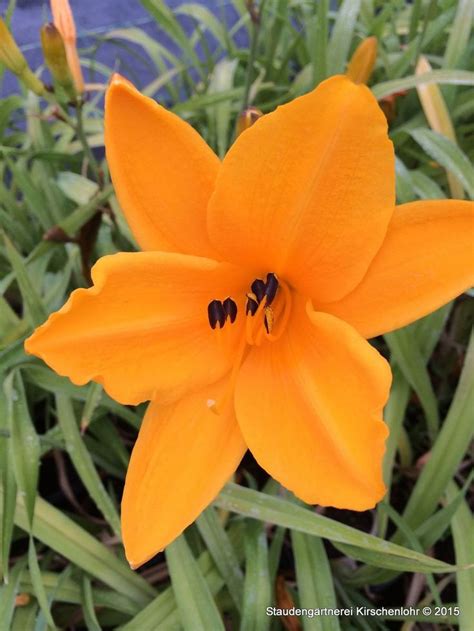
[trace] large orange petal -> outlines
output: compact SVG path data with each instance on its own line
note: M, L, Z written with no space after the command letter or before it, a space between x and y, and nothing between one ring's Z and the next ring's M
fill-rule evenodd
M116 192L128 222L142 250L174 251L212 257L214 252L209 243L206 225L206 211L208 200L213 189L220 161L194 129L177 116L141 94L128 81L115 74L107 93L105 111L105 134L106 154Z
M318 305L319 309L330 312L351 324L365 337L369 338L403 326L431 312L452 299L474 284L474 202L455 200L439 200L408 203L397 207L389 227L385 241L369 268L367 274L355 290L338 302Z
M154 402L150 404L133 451L127 474L122 504L122 531L127 559L133 568L141 565L175 539L202 511L215 497L234 472L244 453L246 447L230 404L217 415L209 409L208 400L221 396L226 385L225 381L188 396L171 406L163 407Z
M78 386L92 380L100 382L112 397L125 404L135 404L157 396L162 402L177 398L190 389L200 388L219 379L228 369L233 355L232 346L237 340L241 317L233 324L227 323L224 329L213 331L208 324L207 305L213 299L224 299L248 285L248 280L234 267L207 259L172 253L146 252L140 253L124 253L103 257L92 269L94 288L75 290L66 304L35 331L25 344L28 352L39 356L59 374L67 376Z
M312 92L261 118L238 138L223 161L208 211L209 232L214 245L226 260L280 274L303 294L323 300L336 300L349 292L362 278L383 240L394 206L394 156L392 144L388 139L386 120L375 99L366 86L356 85L345 77L338 76L328 79Z
M301 299L281 340L253 348L241 369L236 386L235 403L237 418L247 445L261 466L305 502L356 510L367 510L383 497L385 490L382 478L382 460L387 429L382 420L382 409L387 399L392 376L387 362L350 326L331 315L312 311L309 302L306 313Z

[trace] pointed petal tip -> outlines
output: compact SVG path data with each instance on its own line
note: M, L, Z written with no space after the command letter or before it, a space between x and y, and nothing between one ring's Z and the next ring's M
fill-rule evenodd
M109 85L107 91L108 94L118 89L124 89L127 91L135 91L136 89L132 82L131 82L119 73L116 72L111 75L109 82Z

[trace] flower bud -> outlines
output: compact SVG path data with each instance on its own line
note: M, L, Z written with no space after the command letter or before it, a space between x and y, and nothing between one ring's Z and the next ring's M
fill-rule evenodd
M72 77L69 69L65 47L61 34L54 24L50 23L43 26L41 30L41 40L45 61L55 82L64 89L68 96L74 97L74 86Z
M15 596L15 606L18 607L22 607L27 606L31 601L31 595L25 592L21 592Z
M237 120L236 127L236 136L238 136L244 131L250 127L263 115L262 111L255 107L248 107L240 114Z
M45 88L43 84L30 69L26 60L15 41L3 19L0 18L0 61L12 72L31 90L41 97L45 92Z
M71 72L76 90L81 94L84 90L84 83L76 43L76 28L72 12L70 7L69 0L51 0L51 7L54 24L61 34L64 42L69 68Z
M373 36L367 38L361 42L355 51L347 67L346 75L356 84L367 84L371 75L376 61L377 51L377 39Z

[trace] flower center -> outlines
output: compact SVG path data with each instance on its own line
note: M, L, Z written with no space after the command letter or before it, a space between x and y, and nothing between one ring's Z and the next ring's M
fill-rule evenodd
M245 335L247 344L259 346L264 338L273 342L281 336L288 321L291 309L291 293L286 283L280 281L274 273L268 273L265 281L259 278L255 279L251 285L250 290L247 294ZM212 329L222 329L229 320L231 324L236 321L238 311L237 304L230 296L222 301L216 299L211 301L208 306L208 315L209 323Z
M284 332L291 313L292 299L290 289L284 281L280 281L274 273L268 273L265 281L259 278L254 280L246 297L245 332L240 341L234 357L228 386L224 395L218 403L212 400L208 402L209 407L218 415L228 402L234 391L236 379L241 365L248 351L250 346L260 346L265 339L271 342L278 340ZM224 301L214 300L208 304L208 317L211 328L220 331L226 324L229 319L231 325L237 319L237 304L232 298L228 297ZM220 344L223 338L219 334Z

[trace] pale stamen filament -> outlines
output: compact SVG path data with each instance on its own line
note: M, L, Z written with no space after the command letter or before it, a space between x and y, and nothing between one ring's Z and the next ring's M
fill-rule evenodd
M284 307L282 315L278 314L275 318L275 325L276 325L272 331L268 333L264 331L268 340L275 341L279 339L283 333L289 320L291 312L292 300L291 292L286 283L280 281L280 288L284 291L283 301Z

